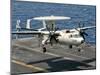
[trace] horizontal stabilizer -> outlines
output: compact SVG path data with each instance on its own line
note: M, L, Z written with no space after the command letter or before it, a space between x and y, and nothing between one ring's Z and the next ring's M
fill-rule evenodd
M20 32L13 31L12 34L20 34L18 35L22 34L20 35L32 34L41 34L41 32L35 31L18 31Z

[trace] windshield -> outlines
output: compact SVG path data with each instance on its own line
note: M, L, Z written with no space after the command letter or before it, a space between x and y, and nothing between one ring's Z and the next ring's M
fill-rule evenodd
M81 36L77 34L69 36L72 37L77 38Z

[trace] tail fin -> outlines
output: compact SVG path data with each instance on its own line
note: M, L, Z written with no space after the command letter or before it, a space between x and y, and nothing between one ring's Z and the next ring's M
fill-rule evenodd
M20 25L20 20L17 20L16 27L16 29L20 29L21 28Z
M44 20L43 23L43 28L46 28L46 24Z
M26 29L30 29L31 28L30 24L31 26L30 22L31 24L31 19L27 19L26 28Z
M18 30L22 27L20 27L20 22L22 21L18 20L17 19L16 25L16 29L18 33L20 31ZM18 35L16 34L15 38L18 39Z

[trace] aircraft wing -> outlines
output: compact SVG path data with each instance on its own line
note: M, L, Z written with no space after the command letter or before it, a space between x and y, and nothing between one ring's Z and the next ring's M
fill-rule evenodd
M49 31L13 31L12 34L25 35L30 34L37 35L41 34L48 35L49 33ZM61 31L57 31L54 33L58 35L60 32Z
M31 34L37 34L37 35L42 33L38 31L13 31L12 34L24 34L22 35Z
M76 28L80 30L85 30L97 27L95 26L88 26L88 27Z

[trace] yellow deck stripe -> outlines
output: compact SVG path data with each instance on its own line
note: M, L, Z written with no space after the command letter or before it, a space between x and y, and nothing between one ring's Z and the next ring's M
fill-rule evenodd
M27 65L26 63L20 61L14 60L10 61L12 62L22 66L29 68L33 70L34 73L34 71L37 72L35 70L47 72L45 71L48 71L42 68L31 65Z

